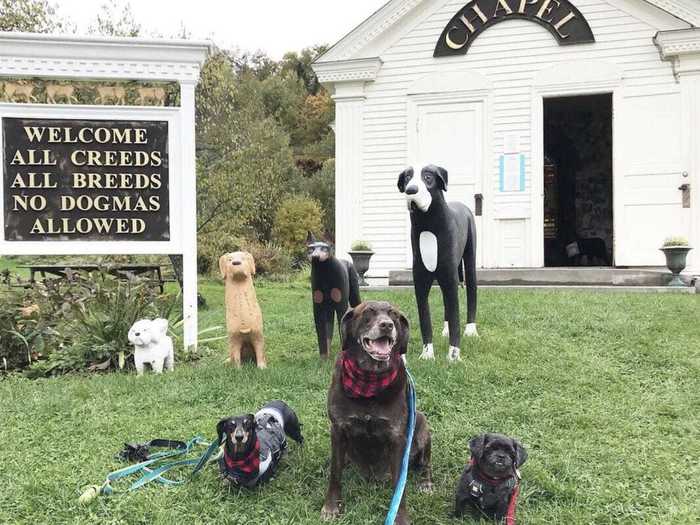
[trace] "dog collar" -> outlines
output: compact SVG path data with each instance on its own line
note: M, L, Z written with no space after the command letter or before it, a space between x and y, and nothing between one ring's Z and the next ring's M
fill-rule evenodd
M373 398L379 395L394 384L399 375L400 358L397 353L392 355L391 360L394 365L386 371L382 372L369 372L360 368L355 359L351 358L344 350L340 358L342 370L342 376L341 380L344 392L349 398L358 399L362 398L366 399Z
M492 486L497 486L502 484L507 481L513 480L515 477L516 481L520 479L520 471L515 467L513 473L509 474L509 475L498 478L491 477L485 474L474 457L472 456L469 463L474 469L480 479Z

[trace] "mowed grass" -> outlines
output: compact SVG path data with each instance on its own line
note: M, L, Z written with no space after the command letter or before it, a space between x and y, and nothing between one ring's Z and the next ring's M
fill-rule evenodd
M700 303L697 296L485 290L480 294L479 339L463 341L463 364L447 365L445 340L436 337L436 362L419 362L420 339L413 293L402 291L364 293L364 298L391 300L407 314L413 326L408 364L417 384L419 408L426 413L432 430L435 491L431 496L417 493L415 477L408 478L408 507L415 524L449 524L461 522L449 517L455 484L468 457L468 437L486 431L500 431L520 438L529 451L518 510L519 524L696 524L700 513ZM73 376L36 381L13 378L0 381L0 523L145 523L317 524L327 483L329 459L329 427L326 415L326 395L332 364L318 362L309 291L305 286L258 284L258 294L263 310L270 368L262 372L249 366L239 371L224 366L225 348L193 365L179 365L173 374L140 378L124 373L95 376ZM298 411L306 439L303 449L292 442L276 479L254 492L227 489L212 465L194 482L170 489L154 484L136 492L98 500L86 508L77 503L82 486L102 482L107 472L123 466L112 457L126 442L162 437L186 439L198 434L213 439L217 420L223 416L252 411L272 398L282 398ZM392 490L386 485L365 483L352 467L344 474L345 513L338 524L382 524ZM218 282L204 281L201 288L211 307L200 314L200 328L223 323L223 288ZM439 290L431 294L436 335L442 323Z

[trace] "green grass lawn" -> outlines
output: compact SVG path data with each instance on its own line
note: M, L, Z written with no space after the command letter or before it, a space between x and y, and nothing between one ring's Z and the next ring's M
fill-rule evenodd
M463 363L449 366L445 359L447 344L440 338L436 344L437 361L419 362L420 341L414 297L410 291L366 292L364 298L389 300L399 305L413 323L408 364L416 380L419 408L427 414L433 436L434 495L417 494L415 478L408 478L408 508L415 524L459 524L449 516L455 484L468 457L468 437L486 431L500 431L520 438L529 451L518 512L521 524L696 524L700 513L700 302L696 296L484 290L480 295L479 339L463 342ZM0 523L149 523L317 524L326 486L329 460L329 428L326 412L326 397L332 366L318 361L309 290L302 286L258 284L258 294L264 313L269 369L262 371L249 367L239 371L224 366L225 348L195 364L178 366L173 374L140 378L124 373L95 376L72 376L36 381L14 378L0 380ZM165 437L186 439L197 434L212 438L216 422L223 416L252 411L271 398L282 398L296 409L304 425L305 447L291 443L276 480L253 492L228 490L212 465L196 481L173 489L153 485L132 494L100 499L87 508L77 502L82 486L102 482L106 473L122 466L112 456L128 441ZM344 486L346 512L338 524L382 524L392 488L363 482L354 469L347 469ZM200 327L223 323L223 287L217 282L204 281L201 288L211 307L200 314ZM439 292L431 295L436 333L442 324Z

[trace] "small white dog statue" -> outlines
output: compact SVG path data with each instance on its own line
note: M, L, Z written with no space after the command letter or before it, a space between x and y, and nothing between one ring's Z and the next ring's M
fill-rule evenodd
M153 371L158 374L162 373L164 368L170 371L174 370L174 353L172 339L167 335L168 323L167 319L158 319L152 320L145 319L136 321L128 332L128 341L135 346L134 359L138 376L142 375L146 364L150 365Z

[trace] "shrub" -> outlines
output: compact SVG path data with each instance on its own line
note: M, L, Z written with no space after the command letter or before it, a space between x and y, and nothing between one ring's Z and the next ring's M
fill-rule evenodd
M682 236L672 236L674 237L669 237L664 240L663 247L688 247L689 243L688 239Z
M273 232L274 237L281 246L289 250L298 262L305 254L305 241L308 231L318 231L322 225L322 207L316 199L300 196L293 196L281 203L276 215Z
M63 343L59 332L55 328L55 321L43 314L39 305L34 301L30 290L22 289L9 289L0 291L0 371L23 369L45 356L53 348L57 348Z
M198 273L219 277L218 261L222 254L241 250L250 252L256 263L256 271L258 275L285 274L291 271L292 261L290 253L282 247L270 242L263 242L252 239L244 239L233 237L221 237L207 236L199 241L198 258Z
M180 302L168 295L158 295L158 288L146 279L131 276L127 279L117 279L104 271L86 273L68 272L68 279L56 279L35 283L32 287L24 281L25 288L1 290L0 297L0 371L23 370L28 377L43 377L75 371L102 371L132 366L133 347L129 345L127 336L129 328L138 318L169 318L169 334L173 340L177 362L194 361L210 350L209 344L227 338L223 325L204 328L198 334L199 347L196 353L184 348L182 312L179 308ZM11 275L8 282L21 282Z
M351 250L354 251L372 251L372 249L371 245L368 241L358 240L359 241L354 241L351 246Z
M127 337L128 330L136 320L143 318L168 317L172 312L174 302L172 297L159 295L158 289L145 279L131 276L126 280L118 279L102 271L98 272L69 274L69 279L52 280L36 284L35 289L47 299L48 305L44 309L45 315L52 316L57 310L61 312L59 324L62 332L71 335L65 338L62 345L52 350L45 358L32 365L30 375L34 376L51 375L84 369L101 370L120 368L133 353L133 348L129 344Z
M323 230L330 238L334 238L335 226L335 159L330 159L325 161L321 170L317 171L311 175L299 177L297 180L297 191L312 198L317 200L321 205L323 212Z
M245 241L242 245L242 249L251 253L255 260L257 275L269 277L289 274L292 270L292 257L289 251L280 246L270 242L252 241Z
M218 275L219 271L218 265L218 261L221 255L238 250L245 241L235 236L228 235L217 233L211 233L198 236L198 244L197 267L198 273L204 275Z

